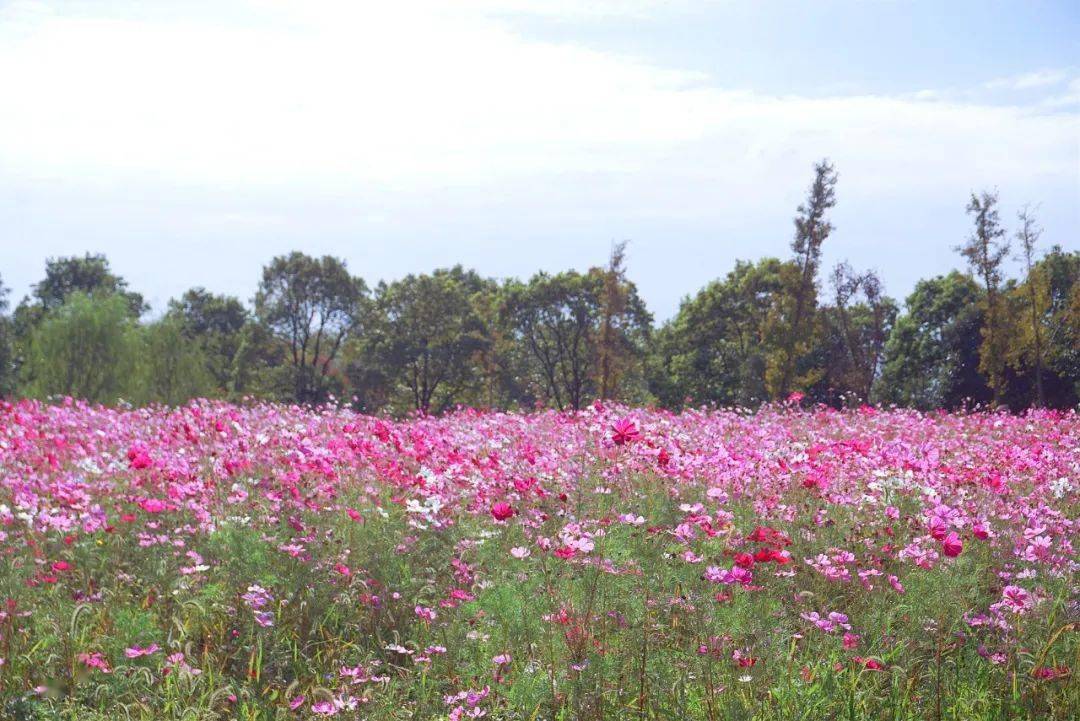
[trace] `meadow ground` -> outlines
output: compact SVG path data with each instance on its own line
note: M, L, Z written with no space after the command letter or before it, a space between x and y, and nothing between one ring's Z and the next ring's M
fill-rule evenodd
M0 408L0 719L493 719L1070 719L1080 710L1076 535L1080 466L1080 415L1034 411L1022 416L768 407L758 412L667 412L597 405L577 414L460 413L396 422L330 409L197 402L179 409L116 409L25 401Z

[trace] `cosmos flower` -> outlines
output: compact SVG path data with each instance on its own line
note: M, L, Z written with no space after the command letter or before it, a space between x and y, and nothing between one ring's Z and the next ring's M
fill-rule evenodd
M954 531L947 533L942 542L944 554L949 557L956 557L960 555L963 549L963 544L958 534Z
M641 434L637 426L634 421L628 418L621 418L612 425L612 441L619 446L633 442L639 439Z
M141 648L137 646L130 647L125 650L125 656L130 659L131 659L154 654L161 648L155 642L149 646L145 648Z

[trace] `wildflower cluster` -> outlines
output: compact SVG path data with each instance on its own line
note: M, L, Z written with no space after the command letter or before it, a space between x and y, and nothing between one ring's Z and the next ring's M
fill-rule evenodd
M23 401L0 409L0 718L117 718L231 718L287 719L346 718L790 718L813 708L820 717L1074 718L1080 700L1075 678L1080 612L1076 547L1080 490L1080 419L1075 412L924 414L910 411L802 409L795 402L748 411L689 410L680 414L597 404L581 412L491 413L463 409L446 416L390 421L339 409L198 401L179 408L123 409Z

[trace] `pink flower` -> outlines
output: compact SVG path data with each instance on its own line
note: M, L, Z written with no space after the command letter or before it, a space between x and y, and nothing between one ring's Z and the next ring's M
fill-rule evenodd
M531 555L529 549L522 547L514 547L510 549L510 554L515 558L520 560L525 558Z
M305 696L301 695L298 695L291 700L289 704L290 710L297 710L301 706L302 706L305 700Z
M148 467L152 464L152 460L146 449L138 446L133 446L128 450L127 455L130 467L137 470L144 469Z
M125 656L130 659L151 655L157 652L160 648L155 642L146 648L141 648L137 646L130 647L125 650Z
M415 614L420 618L430 622L435 620L437 616L437 612L432 608L416 605L414 609Z
M312 704L311 709L312 713L319 715L328 716L336 715L339 709L333 701L319 701Z
M1066 664L1054 667L1044 666L1039 666L1032 671L1033 676L1041 680L1054 680L1060 678L1064 678L1070 675L1070 669Z
M90 653L79 653L78 660L83 663L86 667L96 669L105 674L111 673L111 669L108 662L100 652L94 652Z
M1003 597L1002 602L1004 607L1017 614L1022 614L1034 606L1034 601L1030 592L1023 588L1015 585L1007 585L1003 590Z
M904 594L905 590L904 586L901 583L896 575L890 575L886 578L895 591L900 594Z
M634 442L640 438L640 432L634 422L628 418L623 418L616 421L612 427L613 430L612 439L615 444L620 446L625 444Z
M951 557L957 557L963 552L963 544L959 536L955 531L951 531L943 538L943 551L946 556Z
M504 521L512 517L515 513L514 509L509 503L503 502L497 502L491 505L491 515L498 521Z
M246 593L240 597L253 609L259 609L273 601L273 596L267 590L256 584L249 586Z
M140 501L139 506L146 512L152 514L158 514L166 510L167 504L161 500L153 498L149 498Z

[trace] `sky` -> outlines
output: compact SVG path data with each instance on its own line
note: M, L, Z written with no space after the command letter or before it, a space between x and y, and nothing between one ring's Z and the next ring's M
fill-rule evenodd
M659 321L673 316L682 298L731 270L736 260L789 255L794 213L810 185L815 160L830 158L841 176L823 265L843 261L880 272L890 296L905 298L917 280L962 266L955 248L970 232L964 209L971 192L997 188L1009 230L1020 207L1033 203L1044 230L1041 245L1080 249L1080 2L822 0L812 3L771 1L367 0L0 0L0 276L18 302L42 276L45 258L100 251L157 310L193 285L251 300L264 262L290 250L337 255L370 284L461 262L492 278L603 265L613 242L628 240L628 273Z

